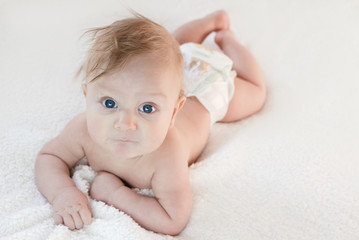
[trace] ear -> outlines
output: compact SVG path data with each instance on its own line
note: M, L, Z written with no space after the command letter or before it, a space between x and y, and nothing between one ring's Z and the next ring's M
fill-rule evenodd
M87 84L82 84L82 90L85 97L86 97L87 91Z
M170 128L174 127L175 119L178 113L184 105L185 101L186 101L186 97L184 96L179 96L179 97L175 105L171 120L170 124Z

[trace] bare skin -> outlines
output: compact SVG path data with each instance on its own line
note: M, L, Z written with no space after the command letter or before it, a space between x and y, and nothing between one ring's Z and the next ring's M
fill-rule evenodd
M69 170L82 158L86 156L91 167L98 172L90 190L90 195L93 199L105 202L128 214L144 228L160 233L174 235L180 233L187 223L191 212L192 200L187 167L197 159L205 147L211 127L209 113L195 97L186 98L175 94L180 89L172 84L166 84L166 79L175 77L174 70L163 71L150 56L142 56L134 61L130 61L122 71L121 75L109 76L83 86L88 110L70 121L60 135L45 145L39 154L36 163L36 180L39 190L53 204L55 224L64 224L71 229L80 229L85 224L90 224L92 219L91 211L86 196L77 189L69 174ZM217 31L215 41L227 56L233 60L234 64L233 68L237 73L234 96L230 103L228 111L222 122L230 122L237 121L260 110L265 100L265 88L258 65L251 54L237 42L230 28L229 16L223 11L217 11L205 17L186 24L175 31L174 36L180 44L187 42L201 43L210 32ZM155 197L145 197L134 192L130 187L145 188L152 188ZM143 111L149 104L135 105L145 101L141 98L151 99L154 103L153 112L149 113ZM104 108L103 104L108 100L118 103L127 102L126 108L120 104L114 109ZM136 85L127 79L136 79ZM140 72L136 71L140 66L144 70Z

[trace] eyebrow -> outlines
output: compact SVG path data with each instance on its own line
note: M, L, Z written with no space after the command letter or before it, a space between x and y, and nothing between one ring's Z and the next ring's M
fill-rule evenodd
M135 95L144 96L157 98L161 98L165 100L167 99L167 96L161 92L146 93L140 92L142 93L138 93ZM106 91L100 90L99 93L102 96L107 96L114 95L110 92L112 91L104 90Z

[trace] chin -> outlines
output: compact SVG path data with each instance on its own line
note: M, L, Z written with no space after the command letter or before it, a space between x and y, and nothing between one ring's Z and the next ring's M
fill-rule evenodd
M118 157L123 158L130 158L135 157L139 155L136 151L133 151L133 149L128 149L130 148L126 147L115 145L116 146L112 146L109 148L107 149L110 151Z

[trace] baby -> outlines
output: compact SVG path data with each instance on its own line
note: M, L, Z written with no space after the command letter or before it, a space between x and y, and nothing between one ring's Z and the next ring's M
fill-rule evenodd
M217 11L200 19L189 22L176 30L173 35L157 24L139 15L132 18L122 20L105 27L92 30L94 42L81 69L84 75L83 90L86 101L86 112L80 114L70 121L59 135L43 147L36 160L36 182L39 190L53 206L55 224L65 224L69 229L79 229L92 222L92 215L86 195L76 188L69 171L80 159L86 157L90 166L98 172L91 186L90 197L113 206L129 215L144 228L163 234L178 235L186 225L190 217L192 201L188 166L195 162L205 147L211 126L215 122L231 122L240 120L260 110L265 101L266 91L258 65L253 57L236 39L230 28L229 15L224 11ZM199 44L212 32L216 32L215 41L223 53L211 50ZM144 196L135 192L132 188L152 188L155 197Z

